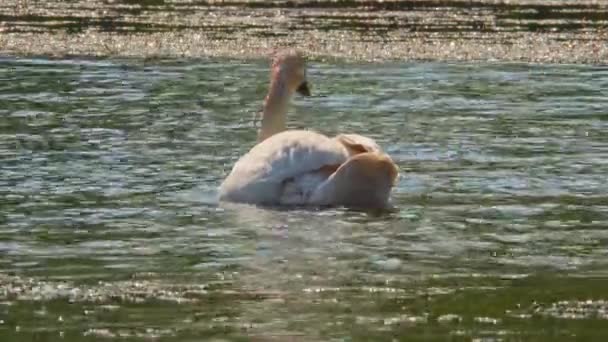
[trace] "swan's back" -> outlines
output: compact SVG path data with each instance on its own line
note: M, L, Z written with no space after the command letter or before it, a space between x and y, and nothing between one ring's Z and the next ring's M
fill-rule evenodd
M291 130L274 135L255 146L235 164L231 172L221 185L219 192L220 200L257 204L280 204L284 183L290 180L307 173L314 172L324 167L341 165L348 159L349 153L343 145L334 140L316 132L299 130Z

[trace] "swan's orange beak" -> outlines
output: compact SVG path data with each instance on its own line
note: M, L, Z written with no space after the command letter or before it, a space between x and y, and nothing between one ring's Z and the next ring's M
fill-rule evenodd
M296 90L296 92L304 96L311 96L310 90L307 82L305 80L304 82L300 84L300 85Z

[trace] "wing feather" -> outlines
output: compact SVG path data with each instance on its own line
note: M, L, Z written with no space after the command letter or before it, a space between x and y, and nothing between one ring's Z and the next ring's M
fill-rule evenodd
M344 146L334 139L312 131L291 130L274 135L255 146L236 163L228 176L220 187L220 200L261 204L279 204L283 183L290 179L306 173L318 170L327 165L343 164L350 155Z

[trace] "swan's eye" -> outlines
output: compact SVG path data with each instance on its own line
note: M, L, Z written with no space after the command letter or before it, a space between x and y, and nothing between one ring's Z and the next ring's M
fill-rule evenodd
M300 84L300 86L295 90L300 94L305 96L309 96L311 95L310 90L306 81L305 81Z

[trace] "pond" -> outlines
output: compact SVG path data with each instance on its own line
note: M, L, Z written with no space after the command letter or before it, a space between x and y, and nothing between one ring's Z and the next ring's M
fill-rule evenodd
M44 341L144 340L181 341L220 340L294 341L497 339L602 339L608 336L608 111L608 67L498 63L376 63L310 62L309 75L313 97L295 97L287 125L327 133L354 132L374 137L398 164L401 174L392 196L394 210L378 213L344 210L278 210L216 203L216 188L235 162L256 141L253 120L267 90L268 62L264 60L210 59L39 59L3 58L0 67L0 341Z

